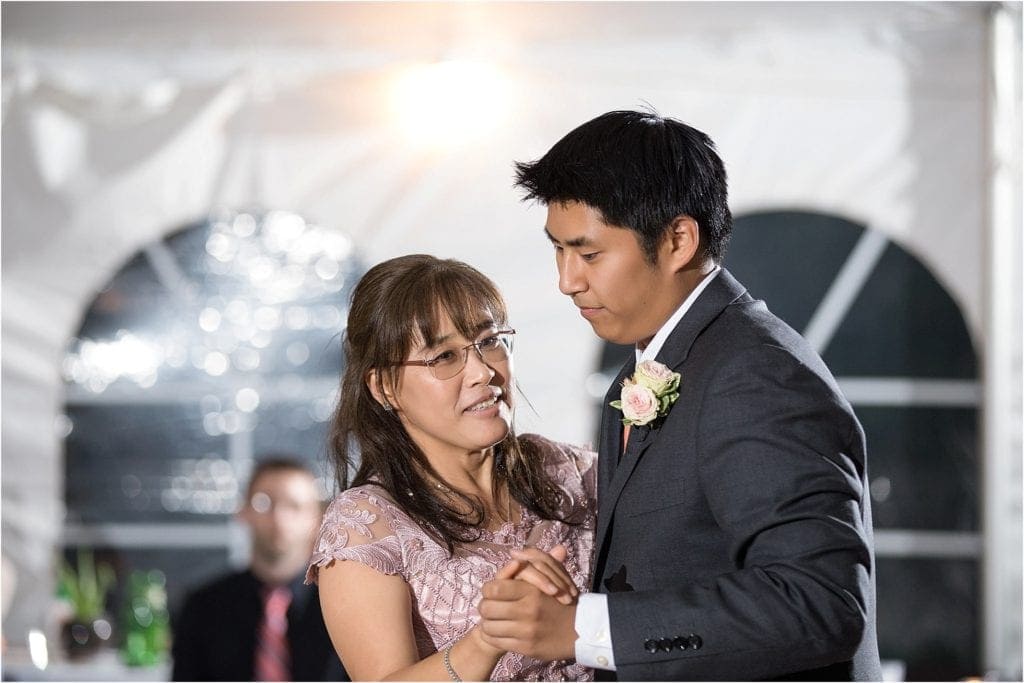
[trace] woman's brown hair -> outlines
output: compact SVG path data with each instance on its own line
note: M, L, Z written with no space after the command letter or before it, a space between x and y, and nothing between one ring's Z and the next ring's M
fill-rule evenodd
M387 409L375 399L367 380L376 376L380 395L396 388L400 369L397 365L406 359L415 342L435 339L445 314L465 338L475 340L482 315L490 316L499 328L508 324L507 308L494 282L467 264L426 255L407 255L379 263L365 274L353 291L344 343L345 363L340 399L331 426L331 444L338 483L341 489L372 483L382 486L405 512L451 553L455 543L476 540L486 515L482 501L453 490L459 501L454 503L433 494L434 482L443 480L409 436L396 413ZM511 427L508 436L495 446L494 493L506 482L512 498L544 519L565 519L559 512L564 495L544 471L541 456L530 441L518 439ZM350 469L355 469L355 477L349 482Z

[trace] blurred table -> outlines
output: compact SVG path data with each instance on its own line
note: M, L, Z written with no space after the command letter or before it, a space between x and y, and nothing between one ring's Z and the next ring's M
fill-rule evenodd
M32 662L26 647L9 646L3 654L2 663L2 675L4 681L170 681L171 666L169 661L158 665L147 667L130 667L120 661L117 651L108 648L101 650L89 658L78 660L57 659L50 662L45 669L39 669Z

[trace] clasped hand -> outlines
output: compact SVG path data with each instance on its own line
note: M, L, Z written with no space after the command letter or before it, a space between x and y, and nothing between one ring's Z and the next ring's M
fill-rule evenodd
M548 553L532 548L512 551L513 560L500 571L495 579L483 585L483 598L479 604L481 635L486 643L501 650L518 652L542 661L569 659L574 658L576 634L574 625L578 590L563 566L567 553L563 546L557 545Z

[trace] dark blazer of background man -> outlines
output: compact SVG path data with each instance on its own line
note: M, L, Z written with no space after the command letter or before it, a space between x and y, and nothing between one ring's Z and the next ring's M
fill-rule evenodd
M604 400L599 451L599 506L593 591L566 607L519 580L487 584L480 608L485 636L495 644L548 659L572 657L597 668L599 677L632 680L749 680L780 677L820 680L880 680L875 625L875 569L863 430L826 367L810 346L720 266L731 229L724 167L708 136L675 120L638 112L610 112L574 130L535 163L518 165L518 184L548 207L546 230L554 248L561 292L571 297L598 336L615 343L630 344L681 375L678 400L661 420L631 430L623 451L622 412L609 406L637 364L633 358L623 367Z
M173 681L254 681L257 631L264 615L262 592L268 586L289 586L292 597L287 613L287 639L290 652L290 679L297 681L348 680L328 636L323 620L316 586L303 585L304 574L321 517L321 504L314 476L299 459L277 457L261 461L254 472L240 518L249 527L252 539L252 555L249 568L219 578L190 594L173 625Z

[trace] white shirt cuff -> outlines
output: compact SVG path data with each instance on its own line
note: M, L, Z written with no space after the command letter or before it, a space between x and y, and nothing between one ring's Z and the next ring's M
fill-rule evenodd
M607 600L607 595L599 593L584 593L579 596L574 625L579 638L575 642L576 661L588 667L614 671L616 670L612 645Z

